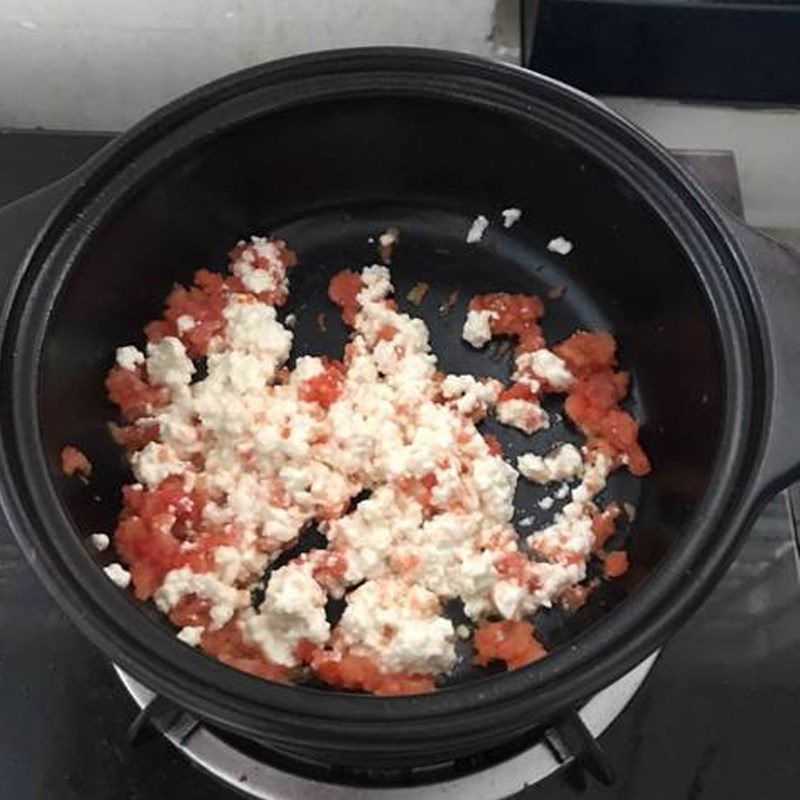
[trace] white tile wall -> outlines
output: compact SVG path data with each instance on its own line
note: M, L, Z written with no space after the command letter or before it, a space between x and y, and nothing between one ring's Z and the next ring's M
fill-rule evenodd
M446 48L490 55L495 0L0 0L0 126L121 130L148 111L186 91L223 74L267 60L306 51L345 46L403 44Z

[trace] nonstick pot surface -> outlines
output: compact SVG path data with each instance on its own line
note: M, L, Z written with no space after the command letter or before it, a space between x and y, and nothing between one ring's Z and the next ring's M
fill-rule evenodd
M728 477L742 467L741 436L749 406L736 364L748 357L732 291L721 273L738 269L714 223L706 219L682 176L658 177L660 157L636 160L607 131L578 118L599 115L580 98L537 98L543 86L511 72L532 94L499 105L500 86L460 86L433 73L416 79L361 76L352 87L325 73L322 89L304 86L220 92L231 99L213 104L214 90L192 102L146 124L93 172L73 204L79 215L52 240L41 268L20 290L31 298L13 321L21 347L14 354L16 436L30 438L18 455L29 506L48 522L29 536L64 602L94 639L139 678L228 727L264 738L329 747L423 752L433 739L450 738L454 747L545 721L540 716L613 678L665 633L659 604L691 574L690 566L712 543L713 525L728 508ZM627 542L633 567L624 579L604 586L576 616L545 610L536 621L553 655L519 672L492 676L464 665L444 690L428 696L387 700L269 684L226 668L181 645L160 615L120 593L103 577L83 539L90 532L114 529L120 487L131 478L105 427L114 414L101 384L118 345L142 341L141 326L158 315L169 288L201 267L221 269L230 244L251 233L281 236L298 255L287 312L296 312L295 353L340 354L346 334L325 294L329 277L343 267L358 268L376 259L375 237L389 225L401 230L391 267L401 307L427 321L442 370L509 378L509 359L474 351L459 339L466 303L474 294L497 290L539 294L546 300L545 335L552 344L577 329L610 330L618 339L622 366L634 376L629 408L643 424L642 440L655 468L641 483L620 471L600 501L633 501L639 509ZM69 442L86 451L95 467L89 487L60 475L58 453ZM537 527L548 518L535 503L542 491L520 481L516 519L534 515ZM488 422L510 459L529 447L525 436ZM534 438L537 451L555 441L581 440L562 422ZM477 213L493 223L479 245L466 245L466 232ZM419 310L405 302L405 293L418 280L431 286ZM566 258L547 252L546 243L561 234L576 245ZM523 209L523 219L508 231L498 213L511 205ZM459 298L448 315L438 306L456 290ZM424 57L397 56L414 73ZM469 61L465 73L497 69ZM561 299L547 300L548 291L562 287ZM645 619L653 619L657 637L643 628ZM252 74L241 86L260 83Z

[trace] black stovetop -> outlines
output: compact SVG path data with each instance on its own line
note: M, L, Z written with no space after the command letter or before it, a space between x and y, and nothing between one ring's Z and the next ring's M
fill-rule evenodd
M528 793L542 800L717 800L785 800L798 795L800 784L800 590L794 534L783 495L765 509L732 569L692 620L669 642L634 701L599 740L620 775L614 787L591 784L581 792L567 771L544 781ZM221 800L236 796L190 764L165 740L157 736L135 747L128 746L126 732L137 710L107 661L71 625L31 573L9 532L0 526L0 798L18 800ZM0 132L0 205L67 173L108 140L102 135ZM712 189L733 205L739 200L730 157L695 154L687 159Z

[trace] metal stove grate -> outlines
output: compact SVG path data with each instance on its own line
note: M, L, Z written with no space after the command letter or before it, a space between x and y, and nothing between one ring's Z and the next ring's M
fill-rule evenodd
M484 800L503 800L535 784L577 759L587 772L603 781L614 777L595 740L623 710L648 674L656 658L655 653L617 681L590 699L578 713L545 732L542 737L521 750L511 744L505 758L499 753L493 753L493 763L488 764L480 757L431 771L410 773L404 776L392 776L390 785L366 785L365 779L379 780L380 776L324 772L248 744L236 743L233 738L215 731L156 695L118 667L119 677L140 708L147 711L136 718L134 733L140 737L146 720L198 766L246 796L260 800L414 800L480 798Z

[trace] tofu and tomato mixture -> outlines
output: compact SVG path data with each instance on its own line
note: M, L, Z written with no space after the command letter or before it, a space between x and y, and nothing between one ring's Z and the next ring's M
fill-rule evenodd
M146 326L146 347L120 346L105 386L125 422L111 431L126 451L136 482L123 488L123 506L113 540L119 562L105 568L109 577L170 617L180 640L235 668L277 682L315 678L333 687L389 695L429 692L455 668L457 639L470 639L476 665L499 662L516 669L546 655L530 620L536 610L557 603L576 609L588 593L587 562L600 558L609 579L625 573L626 553L605 551L620 509L595 502L611 471L623 467L640 476L650 471L634 419L618 406L628 390L628 376L616 369L615 340L607 333L579 332L549 349L539 324L545 308L537 297L496 293L472 298L463 329L464 340L479 349L495 337L509 337L515 346L512 382L439 372L425 322L397 309L390 270L381 264L335 275L328 292L352 333L341 357L301 356L288 368L294 334L277 312L286 302L295 256L282 241L255 237L232 249L227 276L200 269L189 288L176 286L168 297L163 318ZM511 523L518 480L554 485L567 501L546 526L522 538ZM566 443L549 452L535 452L535 433L550 424L540 399L547 394L565 395L565 414L586 437L582 449ZM531 435L531 451L509 464L495 439L478 429L486 415ZM313 528L327 545L300 552L303 538ZM459 603L471 625L455 624L443 609ZM79 469L73 453L67 466Z

